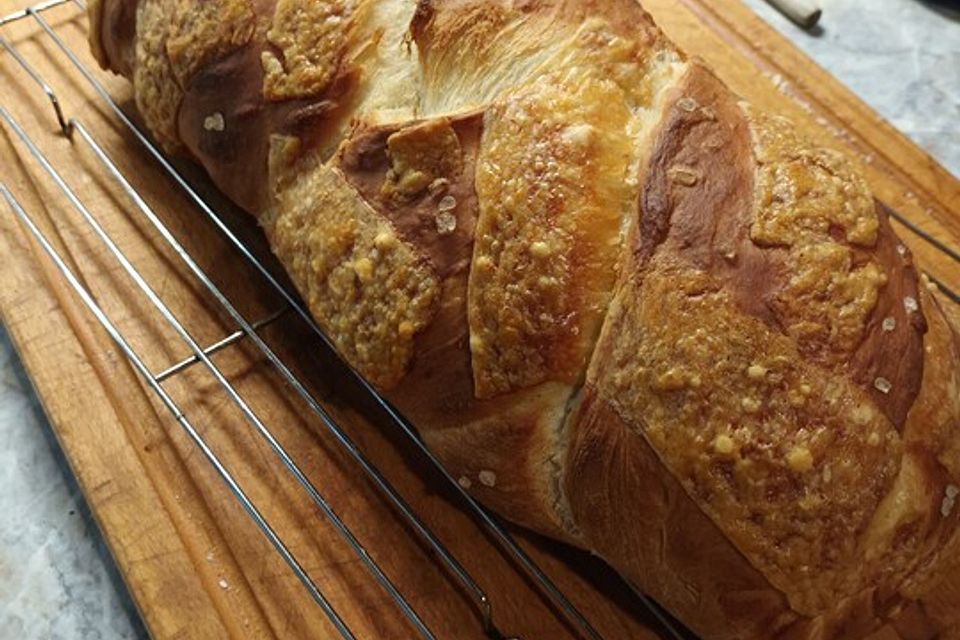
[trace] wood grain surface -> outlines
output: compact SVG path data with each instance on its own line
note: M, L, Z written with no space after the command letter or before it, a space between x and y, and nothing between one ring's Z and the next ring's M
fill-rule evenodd
M4 204L0 202L0 312L94 514L151 634L156 638L334 638L328 621L194 446L80 302ZM754 102L792 117L813 138L858 156L877 196L951 246L960 246L960 183L735 0L649 0L645 5L669 35L688 52L705 58L736 91ZM305 472L438 638L484 638L479 615L470 598L329 434L321 422L252 345L240 342L212 359ZM405 440L295 315L289 312L263 332L264 338L308 384L317 398L490 595L497 625L505 634L529 640L575 638L576 633L498 549L410 443ZM248 493L358 638L396 639L416 637L415 631L206 370L197 365L163 385ZM7 53L0 51L0 100L200 344L211 344L237 328L210 298L75 134L72 142L61 135L48 99ZM283 303L148 156L34 20L28 19L0 27L0 33L38 70L56 92L68 117L77 117L116 162L154 210L249 320L254 321L283 308ZM154 373L187 356L190 351L132 283L6 124L0 123L0 179L17 197ZM590 556L518 531L521 543L606 638L656 638L663 632L615 574ZM194 168L181 168L242 239L280 275L253 223L216 194ZM86 20L72 3L43 14L83 62L95 68L85 48ZM907 233L902 234L927 269L940 280L960 291L960 267ZM126 82L97 72L109 92L132 114ZM22 7L22 0L0 0L0 16Z

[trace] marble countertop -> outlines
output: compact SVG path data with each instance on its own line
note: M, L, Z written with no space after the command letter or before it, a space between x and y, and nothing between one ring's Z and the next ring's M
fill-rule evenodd
M143 626L36 397L5 332L0 325L0 503L0 622L0 640L131 640L149 637Z
M941 8L934 3L917 0L817 0L824 11L820 24L811 34L795 26L764 0L740 0L783 34L822 67L826 69L881 115L928 152L955 176L960 176L960 11Z
M109 640L148 637L8 339L0 327L0 474L0 631L0 640ZM821 28L811 35L792 25L762 0L743 1L954 173L960 176L960 20L917 0L821 0L824 11Z

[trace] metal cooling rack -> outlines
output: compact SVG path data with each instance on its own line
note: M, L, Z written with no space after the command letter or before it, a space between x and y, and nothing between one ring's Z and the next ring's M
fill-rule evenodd
M259 332L289 312L299 317L320 341L333 348L296 295L281 284L108 94L97 78L41 14L49 9L69 4L79 13L86 12L82 0L47 0L0 18L0 27L22 20L34 20L49 40L90 85L125 128L172 181L283 300L283 308L255 322L245 318L190 255L80 121L65 113L55 91L0 30L0 45L50 101L61 135L92 150L104 173L126 193L139 213L159 234L216 303L236 323L236 331L209 346L201 346L122 251L22 127L0 103L0 119L59 190L135 286L193 355L157 373L152 372L7 186L0 182L0 195L85 306L113 340L218 475L231 493L304 587L343 639L354 639L354 635L287 546L162 384L197 364L206 368L248 423L265 442L317 508L421 637L430 640L436 637L390 579L336 513L231 382L211 360L213 354L243 340L251 342L318 417L340 447L351 458L472 599L489 637L502 640L507 637L494 625L493 602L481 586L414 511L289 368L264 341ZM475 520L583 638L600 640L601 635L491 514L464 490L420 440L412 426L358 374L350 372L394 425L464 502ZM638 599L662 626L661 633L678 640L690 637L645 596L634 589ZM905 227L960 263L958 254L895 212L891 212ZM933 280L952 301L960 303L960 297L939 281Z
M316 584L162 384L198 363L206 368L256 433L265 441L306 494L422 638L431 639L436 637L394 584L339 517L254 410L210 358L213 354L242 340L249 340L314 412L333 438L429 548L470 597L480 614L487 634L492 638L506 637L494 626L493 603L484 590L307 389L258 333L286 313L296 314L322 342L333 348L296 295L286 289L238 238L218 215L109 95L82 59L63 41L42 14L53 7L71 5L79 12L86 12L82 0L47 0L0 18L0 27L22 20L33 20L81 75L160 168L285 302L284 308L256 322L246 319L184 248L78 118L68 117L55 91L0 30L0 46L48 98L61 134L91 150L107 176L127 194L139 214L154 228L202 286L236 324L237 331L206 347L201 346L117 245L15 118L0 103L0 119L65 197L116 262L193 355L157 373L152 372L6 185L0 183L0 195L82 302L116 344L217 473L229 491L282 558L343 638L355 637ZM602 638L595 628L491 514L470 496L422 443L412 426L359 375L352 372L361 386L373 398L392 423L462 499L475 519L582 637L593 640ZM638 593L640 600L662 624L665 634L680 639L684 637L656 605Z

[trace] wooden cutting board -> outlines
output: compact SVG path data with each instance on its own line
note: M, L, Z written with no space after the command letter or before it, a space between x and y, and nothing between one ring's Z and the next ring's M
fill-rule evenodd
M155 638L333 638L331 625L203 459L7 209L0 202L0 312L110 548L151 633ZM952 247L960 246L960 183L735 0L648 0L645 4L668 34L688 52L705 58L734 89L757 104L790 116L807 135L858 156L877 196ZM241 342L213 358L439 638L483 638L478 612L465 594L256 350ZM500 629L528 640L577 637L486 536L454 496L291 313L266 331L267 340L306 381L316 396L490 595ZM164 385L212 446L359 638L413 638L415 632L202 367L194 367ZM84 144L60 136L49 102L7 54L0 52L0 103L13 114L200 344L211 344L236 329L142 218ZM24 20L0 29L57 92L68 117L79 117L160 216L249 319L263 318L283 305L158 168L34 21ZM6 125L0 123L0 178L23 204L155 373L188 355L187 348L140 295ZM659 634L649 615L611 571L589 556L520 532L521 543L607 638L656 638ZM43 14L86 64L94 66L85 49L86 20L71 4ZM203 177L187 166L186 172L256 254L269 260L264 244L251 222L204 186ZM960 291L960 267L905 232L904 237L933 275ZM128 106L129 90L124 82L98 73L110 93ZM0 0L0 16L21 8L20 0Z

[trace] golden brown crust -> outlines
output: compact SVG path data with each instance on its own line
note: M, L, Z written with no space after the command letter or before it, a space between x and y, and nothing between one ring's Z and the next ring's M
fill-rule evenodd
M388 399L419 427L428 445L463 483L488 504L515 521L562 539L571 539L553 507L555 475L550 466L558 448L555 442L572 389L569 385L550 382L524 389L506 398L479 401L474 393L467 322L467 280L470 270L478 211L475 176L485 114L470 113L455 117L360 128L346 141L334 161L346 179L369 205L395 228L399 236L423 252L442 281L436 319L416 337L416 357L409 372L396 388L388 390ZM397 160L388 142L391 138L458 149L459 157L431 163L429 155L406 167L430 178L409 180L408 185L422 188L397 190L397 175ZM408 144L393 145L403 153Z
M371 206L392 222L398 233L425 253L441 278L468 274L477 217L477 202L474 180L476 161L483 125L483 113L473 113L455 117L442 117L427 121L361 128L344 143L336 162L348 180ZM398 159L393 149L411 146L410 139L419 140L423 146L441 148L447 151L443 160L431 160L434 154L427 154L408 163ZM398 185L405 182L406 186L398 190ZM405 180L397 177L402 174L408 176ZM398 173L398 164L403 167Z
M92 0L88 5L88 15L90 20L89 39L92 53L101 66L109 68L128 77L132 76L133 62L133 44L135 36L137 0Z
M802 145L788 130L789 123L760 116L744 116L735 98L706 69L695 65L682 85L675 88L674 103L663 120L646 170L638 260L645 261L662 242L672 242L687 261L722 278L741 310L791 335L804 357L846 373L863 387L899 429L917 392L922 370L921 346L925 323L918 296L918 278L909 251L894 238L885 214L870 198L865 186L846 160L831 151ZM877 357L889 351L902 354L899 359ZM701 215L710 208L714 215Z
M649 439L665 466L729 538L775 586L786 594L795 610L811 616L823 612L840 597L854 592L871 579L858 552L857 533L865 530L897 471L901 443L896 431L854 386L803 362L790 340L738 312L719 284L703 272L687 269L666 258L654 260L635 283L627 284L610 313L588 380L626 423Z
M776 637L799 617L789 612L783 595L771 587L763 575L748 564L718 526L713 524L672 475L663 473L661 460L641 432L625 423L609 401L602 399L593 383L587 382L581 402L571 421L575 424L564 480L574 519L581 528L584 543L618 568L626 578L648 593L655 594L661 602L702 637L716 639Z
M135 47L135 60L132 79L136 104L146 123L160 143L169 151L179 148L179 138L175 123L180 101L182 97L182 89L177 83L173 70L165 51L173 11L168 0L144 0L138 4L136 20L137 36L134 41Z
M901 430L909 411L916 401L923 377L925 359L923 353L928 314L923 311L927 304L932 304L931 296L922 296L918 272L911 253L893 232L886 209L877 202L879 226L878 239L873 251L876 263L884 266L885 286L880 290L873 312L866 317L861 341L852 352L847 367L850 376L871 394L872 400ZM891 358L889 354L899 354L898 358Z
M434 314L440 286L431 268L415 250L399 238L392 226L360 199L338 170L317 162L314 156L299 157L296 140L275 138L271 146L271 181L275 189L273 208L260 220L274 248L307 300L309 308L341 354L374 384L391 388L405 375L413 354L414 336L428 325Z
M548 76L488 111L477 169L476 188L480 204L469 289L468 316L475 391L483 399L552 380L573 384L581 377L604 316L614 282L623 209L632 194L626 177L631 163L631 146L625 134L630 114L622 94L614 83L586 75Z
M850 161L835 151L811 146L798 138L787 120L750 113L758 178L758 202L750 232L752 241L762 247L783 247L787 253L778 292L768 302L778 324L793 338L804 356L836 370L849 369L850 375L872 393L874 401L899 428L916 394L922 370L921 345L926 326L917 295L917 275L906 250L898 244L862 178L856 172ZM899 362L876 362L875 355L889 349L903 354ZM879 305L887 313L872 322Z
M275 101L316 96L324 92L339 69L356 5L355 0L329 0L321 2L303 2L299 0L278 0L267 35L267 42L272 46L261 53L261 63L265 74L263 90L268 100Z
M168 148L182 147L205 166L221 189L256 215L319 323L346 359L375 382L420 429L425 440L463 485L508 518L599 553L705 638L932 640L960 635L960 341L853 164L796 136L788 123L746 106L701 64L684 59L633 0L96 0L91 3L92 45L100 63L133 78L138 105L154 135Z
M446 118L439 118L408 126L398 130L386 139L387 154L392 164L381 188L381 197L400 205L421 195L433 185L435 193L443 190L442 181L463 173L463 156L458 136ZM436 216L437 235L443 235L453 231L452 225L443 225L443 216ZM450 206L446 211L455 211L457 202L449 202Z
M178 114L186 86L197 71L212 61L246 44L253 36L256 24L255 15L246 0L215 0L199 3L188 0L141 0L136 9L136 36L134 40L132 70L137 106L149 126L167 149L177 149L181 143L177 122ZM117 20L126 20L130 4L122 0L107 0L107 7L120 11L118 15L106 14ZM123 33L115 42L121 46L130 34Z
M246 0L210 0L198 4L186 3L186 7L177 13L177 20L170 33L165 48L174 75L180 87L184 89L198 71L215 60L247 44L253 37L257 21L254 11Z
M800 140L787 120L750 112L756 162L758 201L750 231L750 240L762 247L781 247L787 254L782 258L788 278L768 302L776 320L806 356L829 365L844 363L862 339L867 319L875 307L880 289L886 284L886 276L871 255L862 253L858 264L854 264L854 250L876 247L878 225L876 209L865 183L843 156L827 149L811 148Z

